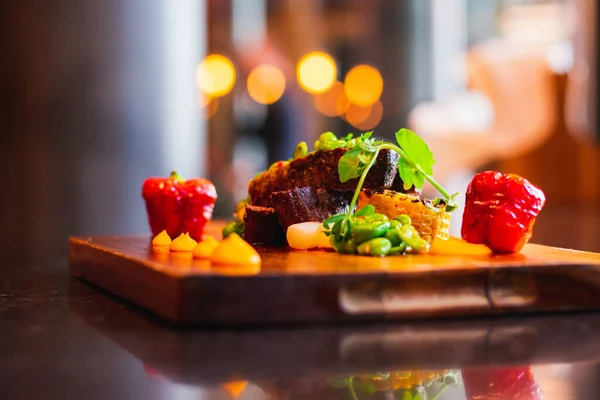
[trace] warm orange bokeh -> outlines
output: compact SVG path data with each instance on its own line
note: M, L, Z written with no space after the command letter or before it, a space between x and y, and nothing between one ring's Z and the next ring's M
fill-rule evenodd
M356 126L366 121L369 116L371 112L372 106L360 106L356 104L352 103L348 108L344 116L344 117L351 125Z
M215 97L223 96L230 92L234 85L236 77L235 68L233 64L227 57L218 54L214 54L206 57L198 66L196 72L196 78L198 86L203 92L210 96Z
M382 102L378 101L371 106L363 107L352 103L345 114L345 119L353 126L361 130L367 130L372 129L378 125L382 118L383 112Z
M382 118L383 114L383 110L382 104L379 100L371 106L370 112L366 119L354 126L364 131L372 129L376 127L380 122Z
M218 98L212 98L208 104L204 107L204 117L205 119L209 119L213 116L214 116L217 111L219 102Z
M307 54L298 62L297 71L297 78L300 85L307 92L315 94L326 92L334 84L337 74L337 67L332 57L325 53L321 52L312 52Z
M375 67L363 64L354 67L347 73L345 80L345 87L346 93L351 102L359 106L366 107L375 104L379 99L383 90L383 80L379 71Z
M314 100L316 108L325 115L333 117L343 115L348 109L350 105L350 101L345 92L344 84L338 81L333 83L330 89L323 93L315 95Z
M248 381L229 381L227 382L221 384L221 385L224 390L234 399L237 399L246 388L248 384Z
M285 77L282 71L275 66L268 64L262 64L252 70L248 76L247 85L249 94L256 102L263 104L271 104L279 100L285 91L286 83Z
M198 106L201 108L208 106L211 103L212 97L204 92L203 90L199 89L198 92Z

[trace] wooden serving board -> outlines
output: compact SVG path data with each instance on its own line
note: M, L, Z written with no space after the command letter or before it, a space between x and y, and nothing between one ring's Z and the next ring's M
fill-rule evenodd
M344 255L322 251L301 252L282 249L259 249L262 259L261 270L212 267L209 262L171 254L152 253L149 236L125 236L118 237L69 238L70 269L74 275L136 304L174 323L192 325L378 320L467 315L487 315L600 309L600 254L590 253L530 244L519 254L488 256L450 256L414 255L379 258ZM222 224L211 224L207 233L218 236Z

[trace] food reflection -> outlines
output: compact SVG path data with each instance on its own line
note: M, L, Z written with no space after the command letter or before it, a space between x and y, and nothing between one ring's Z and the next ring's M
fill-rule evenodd
M544 398L543 392L535 380L530 366L520 366L508 368L496 368L462 369L462 375L466 392L467 400L502 400L506 399L517 400L540 400Z
M278 382L270 385L261 385L270 398L277 399L343 399L357 400L362 399L383 399L424 400L443 399L443 394L452 387L456 391L461 389L460 376L460 370L404 370L395 371L364 373L349 375L339 375L310 380L306 379L291 383Z
M281 400L290 399L300 400L305 399L354 400L364 399L380 400L450 400L540 400L544 398L543 392L534 379L530 366L519 366L515 367L503 367L452 369L418 369L336 375L327 376L303 377L291 380L283 379L263 380L259 382L229 381L221 383L220 387L233 399L246 399L244 392L249 385L261 387L263 394L260 398Z

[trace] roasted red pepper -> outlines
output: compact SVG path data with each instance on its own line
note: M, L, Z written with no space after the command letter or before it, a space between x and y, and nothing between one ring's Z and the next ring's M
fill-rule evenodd
M183 233L188 233L195 241L200 241L206 224L211 220L215 202L217 198L216 190L214 186L209 180L201 178L187 180L183 179L174 171L169 178L152 177L145 180L143 184L142 195L145 200L149 223L154 236L158 235L162 230L166 231L172 239Z
M486 171L476 175L468 186L466 194L466 201L462 224L462 238L471 243L487 245L491 250L497 253L512 253L520 251L530 238L535 219L541 210L545 202L545 195L541 190L522 177L514 174L503 174L492 171Z
M529 366L521 366L509 368L492 368L470 369L463 369L461 373L466 393L467 400L540 400L544 397L543 392L536 382Z

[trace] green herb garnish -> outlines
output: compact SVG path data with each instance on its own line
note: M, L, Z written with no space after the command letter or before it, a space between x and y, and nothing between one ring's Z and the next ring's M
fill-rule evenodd
M446 211L450 212L456 208L455 199L458 193L451 195L433 178L434 158L426 143L415 133L407 129L401 129L396 134L396 144L373 139L370 131L357 138L350 138L348 144L352 143L352 147L338 161L338 171L340 182L344 183L352 179L359 179L347 213L335 215L325 220L323 224L334 248L340 253L355 253L379 256L393 254L403 254L406 250L418 252L427 250L429 245L410 224L400 223L409 216L399 216L396 223L387 221L385 215L375 213L371 205L355 211L356 204L368 172L375 163L381 150L388 149L399 153L398 172L406 190L413 186L420 189L427 179L444 197L433 201L433 206L444 205ZM367 236L369 241L362 241Z
M245 210L246 205L249 204L250 199L248 195L248 197L238 202L236 205L234 216L234 220L225 225L222 232L223 239L234 233L238 234L240 237L244 238L245 234L245 224L244 220Z
M376 161L380 151L386 149L394 151L400 155L398 163L398 170L400 177L404 183L404 188L408 189L414 185L417 189L421 189L427 179L443 196L446 200L446 204L455 208L454 200L457 194L450 195L433 177L433 166L435 162L433 155L425 142L411 130L403 128L396 133L396 139L398 146L392 143L371 139L372 132L361 135L361 139L354 147L341 157L338 163L338 171L341 183L360 177L351 205L349 213L353 211L357 199L367 174Z

